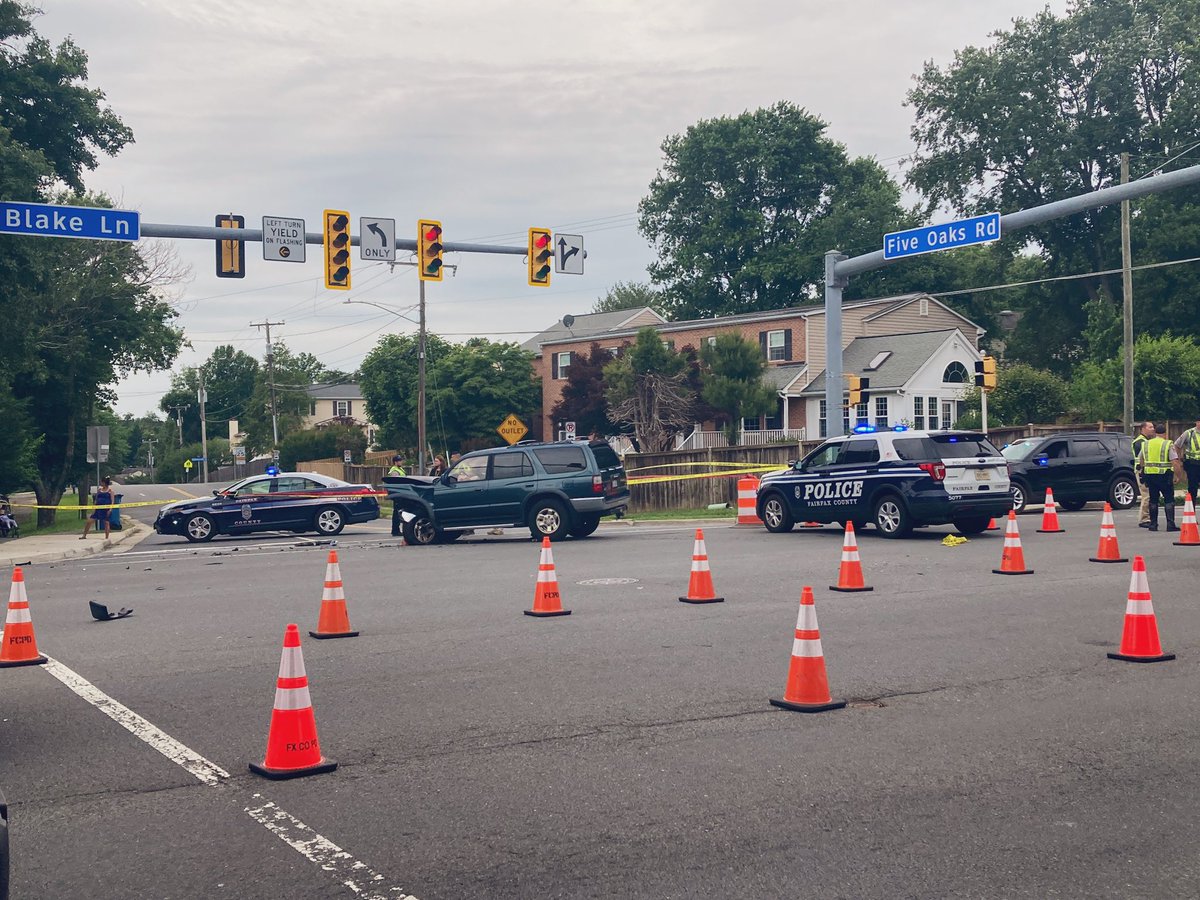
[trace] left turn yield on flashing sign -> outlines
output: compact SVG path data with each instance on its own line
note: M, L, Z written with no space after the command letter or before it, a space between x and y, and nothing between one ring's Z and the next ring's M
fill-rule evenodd
M0 233L33 236L129 241L137 241L140 237L140 215L136 211L4 201L0 203Z

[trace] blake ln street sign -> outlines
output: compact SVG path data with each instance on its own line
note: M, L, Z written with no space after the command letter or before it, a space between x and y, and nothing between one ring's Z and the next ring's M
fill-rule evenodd
M34 236L131 241L140 239L140 218L138 212L103 208L66 206L19 202L0 202L0 233Z

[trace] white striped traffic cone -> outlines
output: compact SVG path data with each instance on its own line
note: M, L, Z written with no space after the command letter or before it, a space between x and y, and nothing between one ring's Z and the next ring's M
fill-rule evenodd
M770 704L780 708L802 712L817 712L842 708L848 704L845 700L834 700L829 691L826 670L811 587L803 586L786 688L783 699L769 699Z
M838 585L829 586L831 590L842 592L855 592L872 591L873 587L865 585L854 529L852 521L847 520L845 524L845 533L839 572Z
M1001 565L1000 569L993 569L992 572L996 574L1016 575L1033 574L1034 570L1025 568L1025 564L1015 512L1011 509L1008 514Z
M725 598L716 596L712 578L702 529L696 529L688 592L686 596L678 597L681 602L696 604L723 602Z
M1120 556L1118 543L1111 505L1106 501L1101 524L1099 543L1096 556L1090 558L1091 562L1108 563L1126 563L1128 559Z
M1147 663L1174 660L1176 654L1163 654L1161 646L1143 556L1134 557L1120 652L1107 654L1108 658L1126 661Z

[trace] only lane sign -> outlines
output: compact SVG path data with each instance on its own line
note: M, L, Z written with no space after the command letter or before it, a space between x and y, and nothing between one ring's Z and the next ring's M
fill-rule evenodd
M0 202L0 233L37 236L128 241L137 241L140 237L140 216L136 211L17 202Z
M884 259L896 259L965 246L987 243L998 240L1001 236L1000 216L998 212L962 220L887 234L884 240Z

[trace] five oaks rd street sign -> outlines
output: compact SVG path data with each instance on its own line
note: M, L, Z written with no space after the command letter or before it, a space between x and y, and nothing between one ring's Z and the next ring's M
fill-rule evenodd
M894 259L965 246L992 242L1000 239L1000 214L996 212L962 220L887 234L884 239L884 259Z
M262 221L262 238L263 260L305 263L305 220L297 218L263 216Z
M138 212L103 208L66 206L33 203L0 201L0 233L36 236L127 241L137 241L140 237L140 220Z
M522 421L511 413L501 424L497 429L498 433L511 445L516 443L521 440L528 431L528 429Z

